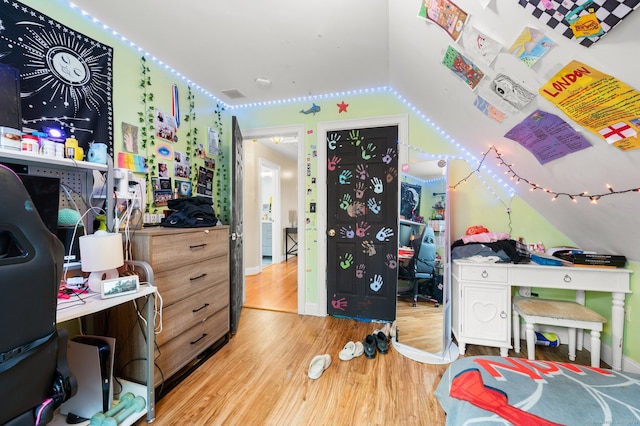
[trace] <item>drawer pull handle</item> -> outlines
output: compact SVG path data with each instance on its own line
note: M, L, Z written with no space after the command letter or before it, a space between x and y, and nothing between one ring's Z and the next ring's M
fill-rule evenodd
M205 333L203 333L201 337L200 337L194 341L190 342L191 345L195 344L199 341L206 337L208 335Z
M506 312L502 311L500 314L500 317L503 319L507 318L507 316Z
M202 248L206 246L208 244L204 243L202 244L189 246L190 249Z
M483 270L481 274L482 278L487 278L488 276L488 272L485 270Z
M189 278L190 281L192 281L202 278L206 277L207 275L208 274L204 273L200 275L197 275L199 276Z
M570 275L566 274L565 273L564 279L563 277L564 282L569 283L573 280L572 279Z
M195 313L209 306L208 302L207 304L206 302L204 305L199 308L192 310L193 313Z

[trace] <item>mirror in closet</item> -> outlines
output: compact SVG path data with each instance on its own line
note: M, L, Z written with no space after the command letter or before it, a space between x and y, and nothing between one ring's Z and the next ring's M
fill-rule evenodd
M396 314L396 337L393 343L398 351L407 357L426 363L448 363L457 356L457 351L451 340L450 318L449 259L448 213L447 164L442 160L420 160L414 157L404 168L400 181L400 205L398 229L399 245L398 291ZM419 154L409 153L417 158Z

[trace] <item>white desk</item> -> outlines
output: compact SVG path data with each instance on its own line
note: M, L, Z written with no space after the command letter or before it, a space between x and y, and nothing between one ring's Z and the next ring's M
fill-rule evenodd
M154 318L155 300L156 287L152 285L141 285L140 290L136 293L105 299L101 299L100 293L93 293L82 296L84 303L78 299L59 300L57 310L57 323L61 323L105 310L141 297L150 298L146 304L146 318ZM145 414L148 423L154 422L155 416L154 361L154 352L153 339L148 340L146 350L146 365L147 383L143 385L117 378L122 386L122 393L131 392L137 395L146 395L146 407L142 412L136 413L127 418L119 426L131 425ZM66 425L65 416L57 414L50 424L54 426L59 425ZM146 321L146 336L154 336L154 321ZM88 420L79 426L84 426L89 424ZM137 265L143 262L128 261ZM148 277L152 283L153 279L152 273Z
M612 343L612 368L618 370L622 368L622 348L624 329L624 304L625 294L630 292L630 270L618 268L569 267L561 266L543 266L535 264L487 264L455 259L452 265L452 327L462 356L466 349L466 344L476 344L496 347L500 348L502 356L506 356L511 347L511 301L512 287L524 287L547 288L576 290L576 301L583 304L585 300L585 290L612 293L611 323Z

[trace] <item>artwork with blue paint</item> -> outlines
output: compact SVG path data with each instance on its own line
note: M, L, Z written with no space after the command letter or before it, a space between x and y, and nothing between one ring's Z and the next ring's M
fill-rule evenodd
M321 111L321 110L320 106L319 106L314 103L313 102L312 107L306 110L301 110L300 113L307 114L311 114L315 115L317 113Z

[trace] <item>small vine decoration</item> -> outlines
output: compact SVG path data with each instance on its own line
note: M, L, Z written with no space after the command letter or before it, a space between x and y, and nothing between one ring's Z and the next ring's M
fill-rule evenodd
M155 144L154 129L154 114L155 108L153 104L154 98L154 94L150 91L151 85L151 70L147 63L146 57L142 56L140 60L140 66L141 76L139 86L142 92L141 96L142 110L138 112L138 120L141 126L140 127L142 146L146 154L146 165L148 170L153 170L155 167L155 155L152 148ZM146 173L146 186L147 194L152 194L153 192L151 177L153 173ZM151 212L149 203L146 203L146 214ZM154 209L154 214L158 211ZM149 152L151 147L151 153Z
M191 159L189 169L189 174L192 188L196 188L197 172L197 168L194 163L193 158L193 154L197 145L198 130L195 126L196 115L195 112L195 95L191 87L189 85L187 96L188 109L186 114L184 117L184 122L189 124L189 129L186 136L186 156Z
M229 205L230 205L229 194L230 184L225 151L222 146L223 136L223 127L222 114L225 109L220 103L217 103L214 112L214 126L217 130L219 135L219 148L218 163L216 166L216 197L215 201L216 207L216 211L221 221L228 224L230 223L230 212Z

